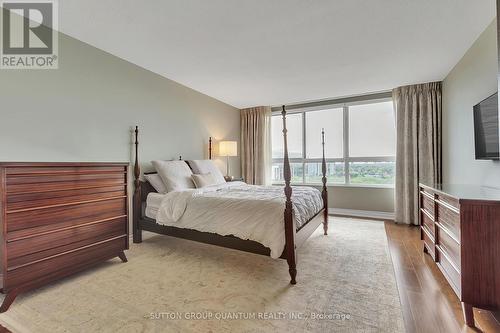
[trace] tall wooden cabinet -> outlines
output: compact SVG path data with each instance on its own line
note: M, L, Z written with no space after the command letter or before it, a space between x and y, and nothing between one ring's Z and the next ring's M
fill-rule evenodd
M18 293L35 288L86 268L100 262L117 256L126 262L124 250L128 248L128 226L127 163L0 163L0 287L2 292L7 294L1 307L0 312L6 311Z
M424 246L424 251L430 254L435 261L452 288L461 300L466 324L474 327L473 307L491 310L500 309L500 190L486 187L462 185L440 185L428 186L420 183L420 208L421 236Z

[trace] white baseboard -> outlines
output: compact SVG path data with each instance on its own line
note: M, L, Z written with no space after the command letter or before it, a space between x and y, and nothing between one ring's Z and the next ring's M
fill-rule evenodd
M376 219L385 220L394 220L396 215L392 212L371 211L363 210L343 209L341 208L329 208L329 215L347 216Z

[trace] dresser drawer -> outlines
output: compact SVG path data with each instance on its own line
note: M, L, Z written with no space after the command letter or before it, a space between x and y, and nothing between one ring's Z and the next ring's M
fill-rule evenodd
M436 222L440 223L444 227L458 240L460 240L460 214L455 211L444 205L437 202L436 204L438 205Z
M126 214L127 210L127 201L126 197L120 197L96 202L92 202L74 205L43 209L13 212L7 214L7 229L8 233L20 230L45 226L53 226L53 228L61 228L66 223L70 223L74 225L87 223L95 221L114 217Z
M125 185L120 185L116 186L110 186L99 188L92 188L76 189L57 191L34 193L7 194L6 199L6 206L7 212L10 212L22 210L31 210L38 209L42 207L52 207L79 203L123 196L127 196L127 190Z
M448 232L438 225L438 235L436 241L440 248L448 254L449 259L460 271L461 263L460 244L447 233Z
M112 186L125 185L127 181L126 167L92 167L59 167L55 168L45 167L32 167L10 168L6 170L7 176L5 184L7 195L24 194L30 194L34 195L39 194L44 195L44 193L59 191L67 191L83 189L99 188Z
M61 253L98 242L107 239L125 235L127 231L127 217L123 217L115 219L86 225L48 232L16 240L12 240L7 243L7 255L8 259L7 266L10 268L28 264L35 261Z
M16 185L25 185L25 184L37 186L43 186L49 183L54 185L54 186L66 184L70 183L77 186L80 184L84 184L98 182L105 183L115 182L124 183L126 180L124 171L116 172L84 173L67 173L35 174L31 173L22 175L13 175L7 178L6 184L7 186L7 191L12 190L13 193L20 187L16 187ZM37 189L37 187L32 187L32 189Z
M421 203L420 204L422 209L424 210L433 217L434 217L435 213L434 211L435 205L433 196L427 193L422 191L420 194Z
M50 182L34 184L33 183L25 184L21 184L7 185L7 194L37 193L56 191L67 190L81 189L90 188L99 188L109 186L125 185L124 175L120 175L120 178L106 179L93 179L77 181L72 181Z
M432 197L434 196L435 192L434 190L426 187L420 186L419 189L420 192L424 192L431 196Z
M49 257L32 264L14 269L8 269L5 279L4 290L7 291L13 287L36 282L36 283L52 281L54 278L77 271L83 269L92 264L114 257L125 248L126 242L126 236L112 239L90 246Z
M423 226L421 229L422 237L424 244L432 258L435 258L435 251L434 240L433 238Z
M459 201L455 198L446 195L440 194L437 195L437 200L438 200L456 209L457 210L459 210Z
M423 228L426 228L429 233L434 237L434 221L422 211L421 214L421 218L422 222L421 224Z
M99 173L122 173L126 172L127 168L126 166L118 165L83 165L75 166L77 165L65 166L55 166L51 165L45 166L38 166L30 165L28 166L9 166L6 170L6 174L9 178L24 175L51 175L58 174L62 175L67 174L86 174L90 173L94 174Z
M436 248L438 265L442 270L445 276L452 287L459 297L461 297L461 276L459 272L453 265L447 255L441 251L440 252L438 247L437 250Z

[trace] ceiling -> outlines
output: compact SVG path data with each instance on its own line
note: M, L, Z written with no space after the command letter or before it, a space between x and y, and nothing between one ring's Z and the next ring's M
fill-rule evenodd
M495 18L495 0L286 0L152 0L148 1L126 0L59 0L60 31L142 67L239 108L261 105L275 105L383 91L402 85L443 79L487 26Z

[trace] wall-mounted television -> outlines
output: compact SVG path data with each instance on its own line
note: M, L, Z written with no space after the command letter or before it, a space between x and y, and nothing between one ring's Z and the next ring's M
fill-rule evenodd
M496 93L474 106L474 119L475 153L476 160L500 160L500 143L499 122L498 99L498 93Z

